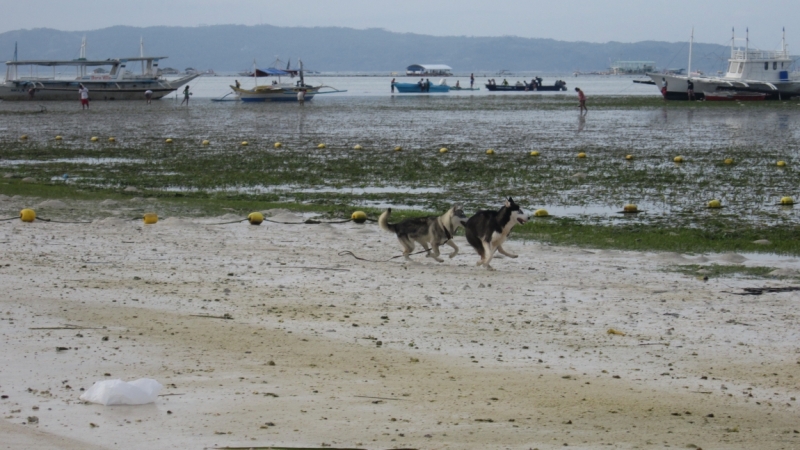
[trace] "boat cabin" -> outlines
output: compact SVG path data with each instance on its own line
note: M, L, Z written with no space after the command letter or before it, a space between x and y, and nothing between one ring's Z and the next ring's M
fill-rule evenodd
M726 74L723 78L745 80L756 80L771 83L790 82L790 71L793 61L789 54L784 37L780 51L765 51L749 48L749 32L744 48L735 46L735 35L731 41L731 55Z
M125 79L153 79L158 78L158 62L167 57L131 57L127 58L100 60L87 60L83 58L65 61L47 60L6 61L6 81L43 81L61 79L67 79L69 75L57 72L57 68L66 67L75 67L75 80L82 81L119 81ZM136 67L131 63L141 62L141 74L131 75L128 69ZM39 67L52 67L52 74L40 73ZM98 73L97 69L110 66L106 73ZM26 65L29 70L24 70Z

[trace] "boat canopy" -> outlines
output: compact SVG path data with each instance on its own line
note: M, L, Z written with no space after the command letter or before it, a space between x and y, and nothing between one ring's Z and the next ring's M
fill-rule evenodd
M257 77L276 76L291 76L294 75L290 72L274 68L260 69L256 68L255 74Z
M439 73L439 74L452 72L452 68L446 65L442 64L413 64L407 67L407 73Z
M26 65L37 66L98 66L113 65L122 62L145 61L158 61L161 59L166 59L166 56L160 56L158 57L135 57L101 60L88 60L84 59L66 60L38 60L16 61L6 61L6 66L22 66Z

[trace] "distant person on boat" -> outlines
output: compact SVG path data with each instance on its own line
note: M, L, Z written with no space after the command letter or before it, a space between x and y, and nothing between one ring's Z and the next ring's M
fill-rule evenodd
M237 80L235 80L235 85L238 90L241 86L239 81Z
M420 92L424 92L425 84L425 82L423 78L422 77L418 83L417 83L420 89Z
M503 86L508 86L509 84L507 80L508 79L504 79L502 83Z
M662 78L662 85L661 92L664 99L666 100L667 96L667 91L668 83L666 79L664 78Z
M80 84L78 92L79 92L82 109L89 109L89 91L84 85Z
M188 108L189 104L189 99L191 94L189 85L188 85L184 88L183 92L184 98L180 105L181 107L184 103L186 103Z
M149 89L147 90L146 90L144 94L146 101L147 104L151 104L153 92L153 91Z
M391 93L394 93L395 91L395 86L396 80L394 77L391 81Z
M456 85L455 83L455 88L459 89L461 88L460 85L460 81L457 80Z
M431 83L429 79L426 79L425 82L425 91L427 92L431 91L430 90Z
M691 79L687 79L687 90L688 100L691 101L695 100L694 88L694 84Z
M578 94L580 113L582 116L584 112L588 113L588 110L586 106L586 97L583 91L578 87L576 87L575 90Z
M472 89L474 86L475 79L474 74L471 73L470 78L470 88Z

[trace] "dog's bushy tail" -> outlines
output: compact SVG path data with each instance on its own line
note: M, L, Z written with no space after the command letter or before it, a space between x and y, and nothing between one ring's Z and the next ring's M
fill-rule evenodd
M388 232L394 232L395 230L394 224L389 224L388 221L389 217L391 214L391 208L389 208L381 214L378 220L378 223L381 229Z

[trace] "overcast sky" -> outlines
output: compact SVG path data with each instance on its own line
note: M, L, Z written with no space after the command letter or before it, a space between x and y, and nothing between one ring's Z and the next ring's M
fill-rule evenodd
M361 0L98 0L27 0L4 2L0 16L0 32L26 28L45 27L73 31L91 30L117 25L140 26L189 26L227 24L294 26L335 26L361 29L382 28L391 31L436 35L495 36L510 35L571 41L606 42L610 41L633 42L645 40L687 41L694 25L696 42L728 44L732 26L741 37L749 26L752 46L766 50L779 49L782 27L787 26L787 41L793 54L800 54L800 0L671 0L663 1L641 0Z

